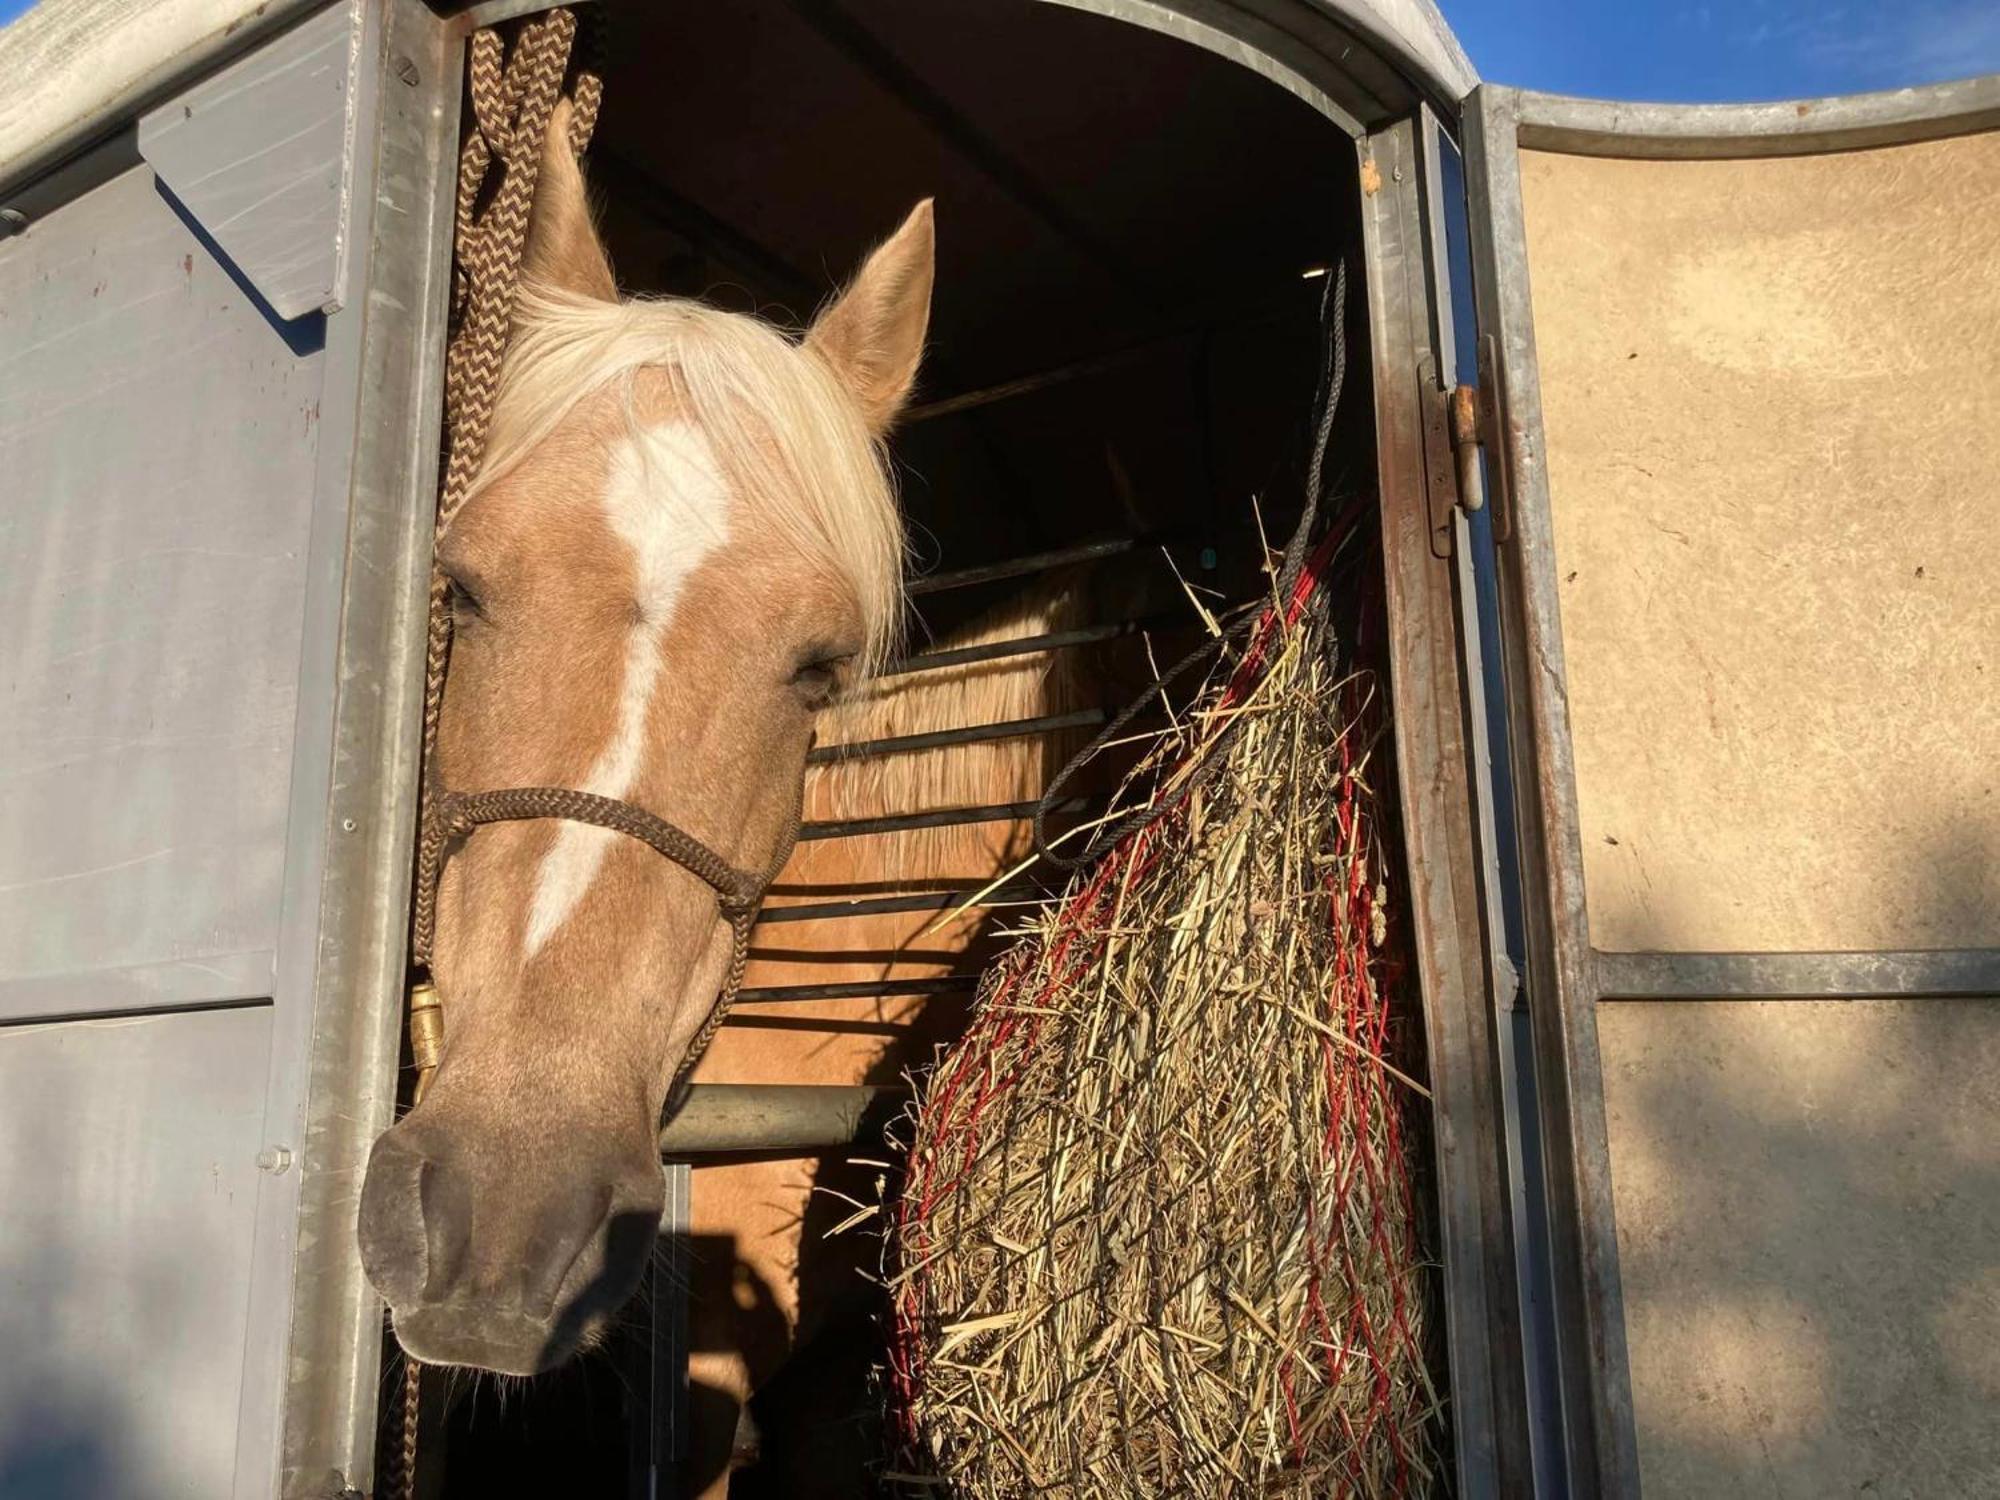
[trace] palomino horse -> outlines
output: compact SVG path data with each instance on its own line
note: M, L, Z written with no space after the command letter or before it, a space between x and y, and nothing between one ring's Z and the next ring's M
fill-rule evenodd
M921 204L796 345L759 321L682 301L620 301L558 109L540 171L519 303L482 475L438 549L454 585L456 630L436 755L442 782L455 789L570 786L656 812L743 870L769 869L788 835L816 725L851 682L859 703L821 728L867 739L941 717L954 723L1037 713L1051 691L1044 659L866 684L890 648L901 609L902 536L880 443L912 386L927 326L933 261L932 210ZM724 977L732 935L706 885L636 842L585 824L530 820L483 827L453 850L439 885L432 967L448 1020L442 1061L425 1098L376 1144L362 1195L361 1254L406 1350L422 1361L531 1375L591 1344L641 1278L663 1202L655 1132L666 1095ZM809 1162L761 1162L704 1171L696 1196L697 1234L734 1252L697 1268L702 1384L739 1404L774 1370L798 1336L800 1237L814 1180ZM806 816L1010 799L1040 790L1042 748L1020 743L878 770L857 762L816 778ZM777 886L990 876L1019 850L1019 829L1002 825L803 847ZM752 1026L723 1032L703 1075L740 1081L858 1082L883 1057L884 1037ZM773 926L790 948L906 950L909 921L836 932ZM915 1001L787 1008L787 1017L870 1024L907 1037ZM776 1315L739 1326L734 1279L753 1280ZM1002 629L1023 634L1058 623L1062 602L1046 597ZM959 926L931 944L934 969L951 967L970 936Z

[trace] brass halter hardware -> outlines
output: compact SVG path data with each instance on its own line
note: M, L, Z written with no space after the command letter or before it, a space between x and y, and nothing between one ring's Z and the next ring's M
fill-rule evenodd
M428 969L435 933L437 891L450 846L485 823L558 818L601 827L637 839L707 884L714 892L719 912L732 928L732 952L721 988L677 1071L669 1097L676 1093L708 1045L739 991L747 963L750 932L765 893L797 842L804 781L771 866L762 875L744 871L677 826L644 809L620 800L566 788L530 787L457 794L433 784L427 796L419 844L413 927L413 958ZM412 990L410 1021L413 1055L419 1072L413 1099L420 1102L441 1058L444 1030L442 1006L434 984L421 984Z

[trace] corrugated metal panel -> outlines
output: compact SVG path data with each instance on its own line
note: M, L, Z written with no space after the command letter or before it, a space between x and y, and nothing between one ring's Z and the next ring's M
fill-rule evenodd
M339 306L345 246L339 224L347 206L344 195L352 75L359 35L343 6L313 16L279 43L245 58L138 121L138 148L184 209L199 221L282 319Z
M268 995L277 934L300 648L300 601L317 450L323 332L316 318L274 327L142 168L104 185L0 248L0 464L9 497L0 521L0 1019Z
M48 1500L212 1500L231 1491L247 1312L245 1295L262 1173L257 1169L271 1010L256 1006L187 1014L5 1028L0 1037L0 1351L0 1494Z

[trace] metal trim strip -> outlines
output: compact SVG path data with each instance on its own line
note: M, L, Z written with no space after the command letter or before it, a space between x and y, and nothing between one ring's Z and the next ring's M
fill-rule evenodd
M433 507L435 496L463 45L419 0L370 0L382 14L361 70L369 99L355 165L353 297L332 323L355 325L338 339L353 346L350 396L323 429L323 485L341 498L337 627L320 645L331 703L325 779L315 802L297 813L324 843L323 869L312 908L298 913L313 945L310 1007L294 1002L311 1036L298 1113L297 1231L291 1266L287 1360L278 1370L284 1421L279 1493L290 1500L372 1489L382 1321L380 1301L362 1274L354 1236L358 1192L368 1153L393 1116L405 980Z
M1746 104L1700 105L1626 103L1510 89L1521 147L1572 154L1641 159L1765 158L1854 150L1937 139L2000 128L2000 73L1930 86L1839 97Z
M2000 996L2000 949L1944 949L1932 950L1778 952L1595 952L1597 999L1601 1002L1635 1001L1786 1000L1976 998Z
M1521 884L1544 898L1524 903L1527 994L1539 1095L1555 1289L1556 1354L1566 1419L1568 1480L1573 1492L1636 1498L1639 1476L1595 1006L1596 971L1590 948L1541 409L1519 162L1517 91L1482 85L1469 101L1466 156L1481 334L1493 336L1507 388L1504 462L1515 506L1511 541L1500 553L1500 604L1506 644Z
M1423 462L1417 362L1434 347L1433 308L1422 221L1423 195L1415 120L1405 119L1368 138L1363 148L1361 209L1374 407L1395 779L1409 939L1421 1001L1430 1088L1444 1345L1451 1385L1455 1492L1471 1500L1530 1492L1517 1303L1495 1061L1495 998L1490 992L1475 825L1452 568L1434 555Z

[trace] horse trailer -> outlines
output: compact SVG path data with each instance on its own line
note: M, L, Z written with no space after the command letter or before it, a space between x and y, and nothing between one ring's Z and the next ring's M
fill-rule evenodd
M1108 529L1150 535L1149 495L1189 526L1269 482L1282 396L1311 372L1292 307L1344 259L1353 284L1354 377L1335 440L1372 511L1410 993L1429 1092L1428 1214L1451 1491L1462 1496L2000 1494L2000 580L1985 544L2000 510L2000 76L1849 98L1728 106L1621 105L1482 83L1429 0L770 0L654 7L600 0L605 111L590 169L615 261L634 284L810 316L834 266L935 191L943 256L936 360L899 446L913 518L966 588L1094 548ZM470 39L548 7L385 0L47 0L0 41L0 1189L0 1497L373 1495L395 1363L356 1245L362 1174L400 1094L459 156ZM831 1149L893 1093L876 1079L809 1097L764 1083L704 1085L669 1130L668 1258L712 1151ZM653 1310L650 1416L633 1488L671 1485L686 1318L664 1291Z

